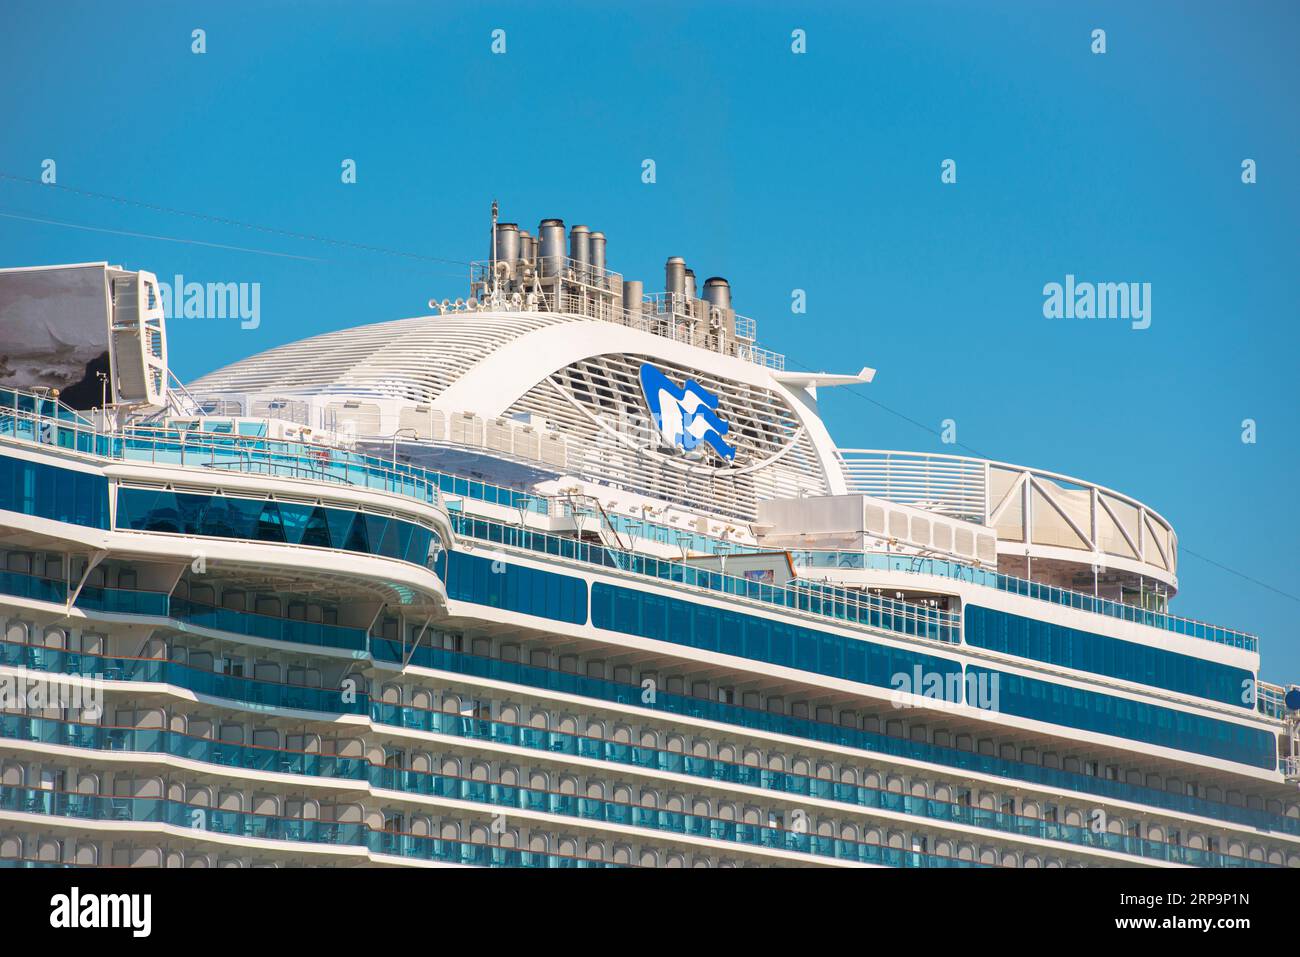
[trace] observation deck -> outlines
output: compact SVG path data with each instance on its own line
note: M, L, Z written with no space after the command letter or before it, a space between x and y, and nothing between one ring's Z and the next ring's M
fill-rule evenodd
M963 456L870 449L841 449L837 451L849 491L969 521L996 530L997 571L1055 587L1083 592L1161 612L1177 590L1177 537L1170 523L1152 508L1131 497L1086 480L1013 464Z

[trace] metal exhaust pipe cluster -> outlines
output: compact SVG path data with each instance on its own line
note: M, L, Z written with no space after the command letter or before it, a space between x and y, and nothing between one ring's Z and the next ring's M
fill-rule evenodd
M563 219L542 219L534 236L514 223L495 223L491 253L494 274L498 282L504 279L516 298L527 293L527 299L535 298L521 283L531 283L534 276L557 283L576 282L602 291L597 296L582 295L591 308L606 316L610 307L638 318L645 312L644 283L638 280L624 280L607 272L607 236L582 224L567 230ZM708 322L714 334L726 338L734 333L734 316L730 283L725 278L713 275L700 284L694 270L688 267L684 258L676 255L665 262L666 305L674 314Z

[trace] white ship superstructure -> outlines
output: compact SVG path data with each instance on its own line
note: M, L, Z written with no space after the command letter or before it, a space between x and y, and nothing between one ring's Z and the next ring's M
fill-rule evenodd
M1118 491L1045 470L960 456L837 447L818 413L818 392L874 376L799 372L757 345L755 323L734 311L729 283L669 258L659 295L607 268L604 234L543 219L534 235L494 216L489 259L472 265L468 299L431 303L434 314L332 332L271 349L182 386L169 382L154 276L100 264L110 335L103 408L75 412L49 390L0 387L0 864L105 866L473 865L538 867L765 866L1030 867L1300 866L1295 717L1300 691L1260 683L1256 637L1174 615L1178 542L1171 524L1153 508ZM0 271L0 294L59 274L82 266Z

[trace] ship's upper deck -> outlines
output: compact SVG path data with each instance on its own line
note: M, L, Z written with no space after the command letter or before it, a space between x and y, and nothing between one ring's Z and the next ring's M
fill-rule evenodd
M539 515L590 510L621 544L689 555L788 550L800 578L860 587L901 558L1076 607L1115 608L1117 616L1164 615L1177 586L1177 538L1170 523L1142 501L1092 482L1030 467L961 456L837 447L820 415L819 390L872 380L872 369L846 375L788 372L784 358L757 346L755 322L735 312L730 284L716 275L700 283L679 256L665 263L664 292L645 294L642 284L606 267L604 234L544 219L535 238L510 223L494 223L489 259L469 265L469 297L431 303L437 314L353 327L281 345L170 390L166 407L124 403L117 382L111 383L116 405L92 440L122 455L176 456L217 468L239 468L242 459L329 481L373 480L378 463L388 463L379 482L478 487ZM116 328L136 300L113 298L112 328ZM1188 625L1232 644L1246 641L1229 630Z
M471 264L469 298L431 302L438 314L361 326L289 343L208 374L189 385L195 403L177 423L201 431L248 420L265 420L272 436L389 453L392 458L532 491L571 486L605 499L609 510L644 518L648 509L696 532L720 525L734 544L841 553L888 551L942 558L1159 611L1177 590L1177 538L1169 522L1141 501L1091 482L1038 469L951 455L838 448L818 412L818 388L871 381L872 370L842 376L786 372L784 357L757 346L755 322L735 312L727 280L712 276L701 285L678 256L666 261L664 293L643 294L642 284L606 267L604 235L576 225L566 239L560 220L543 220L536 239L512 224L495 224L490 259ZM647 365L661 373L670 387L695 390L669 401L669 410L708 397L722 429L714 446L687 435L674 445L642 372ZM695 405L685 418L709 432Z

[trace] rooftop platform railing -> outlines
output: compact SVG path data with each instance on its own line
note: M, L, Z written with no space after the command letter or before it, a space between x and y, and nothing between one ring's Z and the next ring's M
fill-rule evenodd
M554 272L522 281L525 288L517 290L520 280L505 278L501 293L493 298L500 277L494 276L492 260L470 263L470 284L475 298L471 303L449 304L445 310L460 314L476 310L527 309L576 315L611 322L651 334L733 356L778 372L785 369L784 355L756 346L756 320L735 313L731 329L713 327L709 316L694 314L694 303L684 295L662 292L643 295L639 308L625 309L622 298L624 278L617 272L565 257L546 257L554 260Z
M0 436L118 461L136 462L192 468L211 468L324 481L379 490L434 504L444 496L471 499L549 515L550 504L547 498L469 478L390 461L338 447L219 433L210 433L147 425L106 432L56 401L12 390L0 390Z
M15 409L15 399L35 397L0 389L0 435L108 459L192 468L207 468L376 489L430 504L455 505L447 500L463 499L503 506L541 516L560 516L572 514L567 497L546 497L472 478L400 463L336 447L235 435L150 426L131 428L122 432L104 432L53 400L43 400L45 412L35 412L30 401ZM686 549L690 552L712 554L742 550L742 546L692 531L639 518L611 515L610 519L620 531L627 531L634 523L642 538ZM52 423L55 409L61 410L57 426Z
M796 568L840 570L871 569L944 577L1155 628L1181 635L1258 653L1258 638L1251 634L1062 588L1003 574L945 559L878 552L800 550L789 553Z
M1110 556L1144 568L1146 576L1176 591L1177 537L1170 523L1150 507L1132 497L1093 482L1042 469L975 457L911 451L842 448L835 450L849 491L997 528L1000 539L1031 550L1043 544L1077 553L1076 564L1094 564Z

